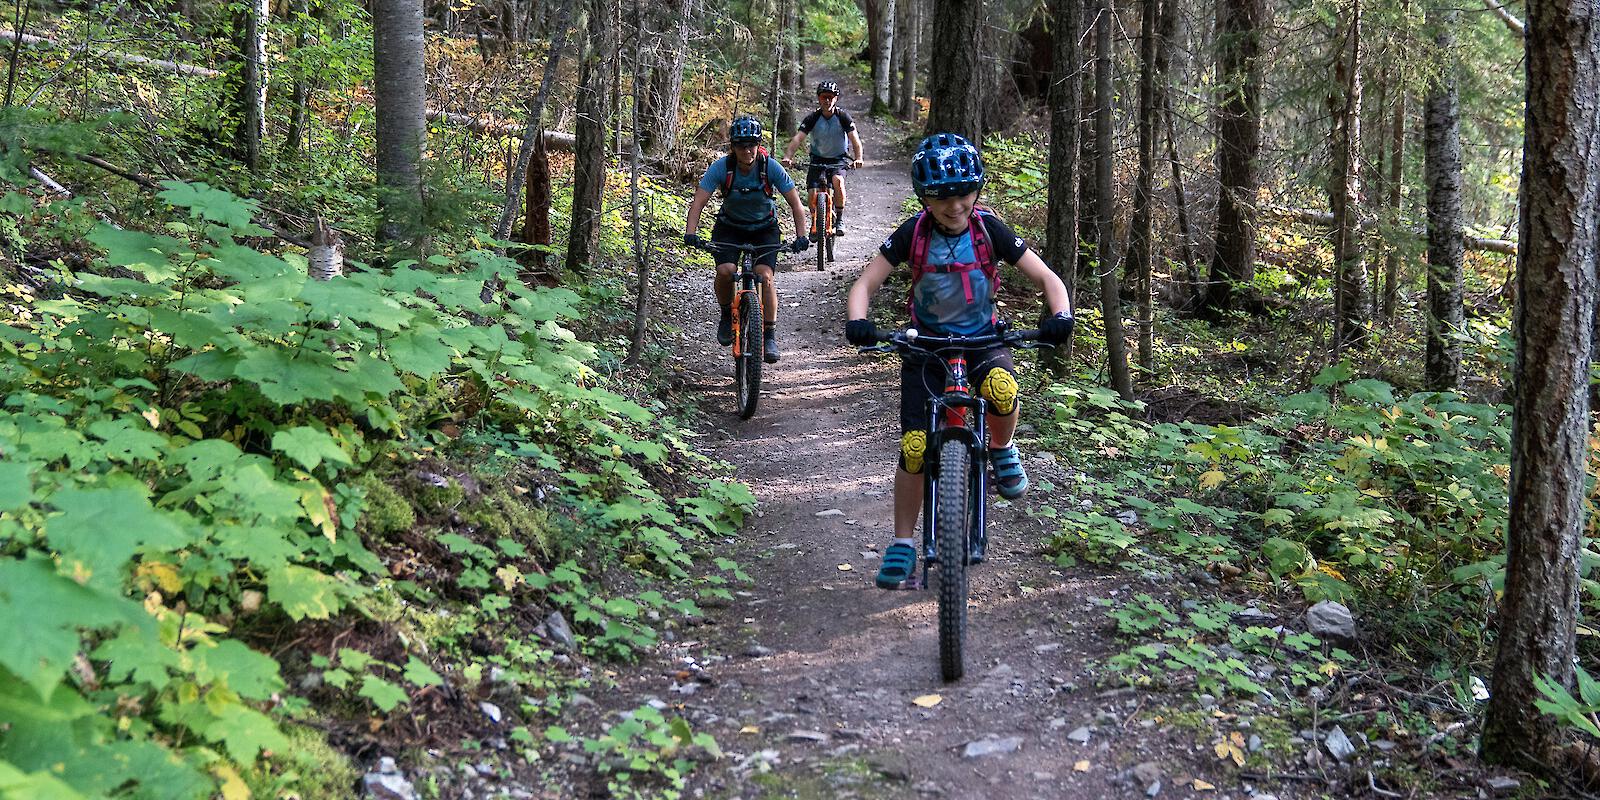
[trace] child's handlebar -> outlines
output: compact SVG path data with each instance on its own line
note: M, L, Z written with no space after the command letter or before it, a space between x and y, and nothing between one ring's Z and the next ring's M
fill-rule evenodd
M916 328L909 328L902 331L879 332L876 336L879 344L859 347L860 352L909 352L932 353L947 349L979 350L997 346L1014 346L1024 349L1031 349L1039 347L1053 347L1054 345L1039 341L1040 331L1036 329L1009 330L1002 322L997 328L996 333L973 336L936 336L920 333Z

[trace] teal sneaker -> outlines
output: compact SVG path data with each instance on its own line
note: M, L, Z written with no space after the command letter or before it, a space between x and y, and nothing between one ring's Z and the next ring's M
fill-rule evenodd
M1001 497L1010 500L1018 499L1026 492L1029 482L1016 445L1011 445L1006 447L989 449L989 456L994 472L996 487Z
M916 559L916 551L913 546L902 543L896 543L889 546L884 552L880 568L875 581L877 587L885 589L898 589L910 579L915 569Z

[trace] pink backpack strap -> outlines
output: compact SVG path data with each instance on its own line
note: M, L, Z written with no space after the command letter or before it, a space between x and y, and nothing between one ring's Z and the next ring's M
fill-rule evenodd
M908 287L907 306L913 324L917 323L915 309L915 287L927 269L927 256L930 240L928 227L931 223L926 211L919 211L914 218L909 263L911 270L911 279Z

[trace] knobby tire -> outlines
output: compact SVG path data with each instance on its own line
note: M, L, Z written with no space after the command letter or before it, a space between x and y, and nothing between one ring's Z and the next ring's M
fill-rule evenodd
M831 210L831 197L826 193L818 193L817 198L817 213L816 217L817 227L817 271L824 271L829 258L828 253L831 249L831 233L832 229Z
M741 290L738 317L739 348L735 360L735 383L738 416L742 419L749 419L755 413L760 395L761 375L763 363L763 322L759 283L749 290Z
M941 446L938 465L939 475L935 499L935 533L940 585L938 600L939 642L941 673L945 681L958 681L964 674L964 638L967 619L968 588L967 569L970 510L970 454L966 443L952 439Z

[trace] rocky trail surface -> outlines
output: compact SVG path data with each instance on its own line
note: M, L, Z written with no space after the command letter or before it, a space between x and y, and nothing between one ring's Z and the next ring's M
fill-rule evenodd
M614 720L647 703L715 737L724 756L697 765L684 796L736 800L763 798L1252 798L1256 800L1358 796L1490 796L1481 790L1442 794L1389 792L1350 760L1385 748L1327 723L1298 731L1275 719L1275 706L1215 698L1192 689L1130 688L1107 661L1128 648L1107 612L1146 594L1176 610L1234 593L1204 572L1131 572L1112 567L1056 567L1042 550L1055 524L1026 512L1043 504L1089 504L1063 493L1068 463L1031 445L1026 404L1020 439L1035 490L1015 505L991 497L990 561L972 570L966 677L947 684L939 676L935 592L877 590L872 581L891 532L891 487L898 446L898 362L860 354L842 340L844 293L881 241L906 217L901 205L910 192L905 155L886 126L859 114L868 165L848 174L847 236L837 242L837 262L816 272L813 252L780 261L778 334L784 358L765 370L763 396L754 418L741 422L733 413L732 364L714 340L710 274L690 275L675 293L685 339L676 349L677 364L711 415L704 446L753 487L760 510L719 552L737 561L753 581L735 588L734 599L673 632L637 665L616 668L615 685L596 695L596 719ZM1282 637L1307 623L1236 596L1244 611L1228 624L1273 626ZM604 779L595 778L589 792L605 797ZM1101 513L1133 517L1123 507L1106 507ZM899 303L886 287L875 302ZM847 90L845 107L863 94Z

